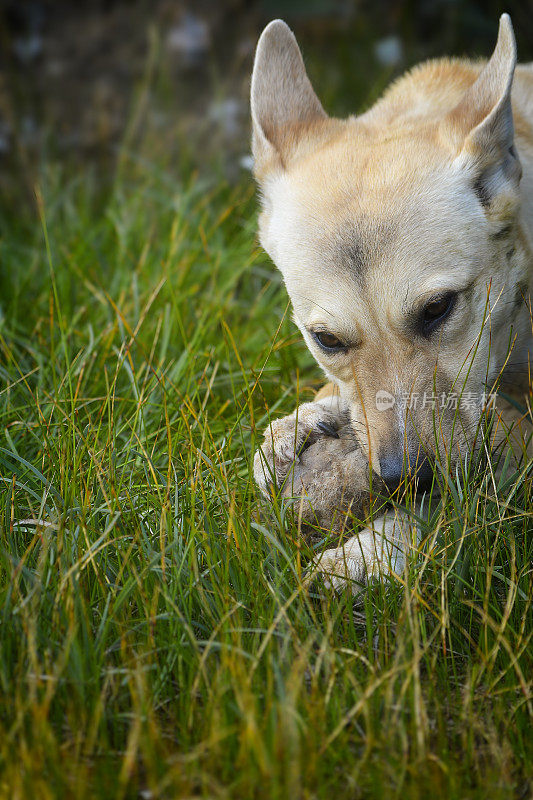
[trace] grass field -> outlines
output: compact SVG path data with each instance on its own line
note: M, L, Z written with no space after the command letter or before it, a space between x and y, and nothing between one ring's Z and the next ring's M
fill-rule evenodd
M2 211L0 353L0 532L1 598L0 651L0 797L5 798L447 798L529 798L533 790L532 541L531 470L506 475L495 495L482 471L466 485L452 484L427 533L432 545L413 558L406 580L369 585L360 599L302 591L301 577L311 551L281 506L260 502L250 474L250 456L269 415L286 414L321 381L292 323L281 281L255 241L255 201L249 180L233 189L195 177L180 185L162 169L132 162L103 196L84 172L75 182L50 171L39 183L36 216L14 207Z

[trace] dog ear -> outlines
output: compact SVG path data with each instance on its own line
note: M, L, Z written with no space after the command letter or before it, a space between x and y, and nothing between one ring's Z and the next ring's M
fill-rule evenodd
M263 31L257 46L251 84L252 150L254 158L254 171L257 177L274 167L283 168L291 157L304 149L306 142L324 137L328 118L310 83L297 42L291 30L282 20L274 20Z
M500 19L498 38L494 52L474 83L466 92L462 99L444 121L445 134L456 148L462 161L475 172L474 188L482 205L488 209L499 195L515 191L520 180L522 170L514 145L514 129L511 102L511 91L516 59L516 46L510 16L504 13Z

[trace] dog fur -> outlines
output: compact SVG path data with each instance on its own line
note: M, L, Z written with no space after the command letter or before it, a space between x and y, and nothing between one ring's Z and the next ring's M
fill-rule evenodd
M369 112L343 120L328 117L310 84L295 37L283 21L270 22L258 42L251 87L254 172L261 194L260 241L282 273L293 306L295 323L331 383L313 403L304 404L290 417L273 422L255 459L255 478L264 492L269 493L273 472L279 482L287 476L303 444L321 436L319 423L335 428L349 425L358 467L348 472L354 498L368 493L370 471L379 479L387 464L417 460L422 452L452 467L476 446L487 392L498 381L515 392L528 392L532 335L530 299L533 270L533 65L516 66L516 47L510 18L502 15L495 50L486 64L448 58L419 65L394 83ZM332 584L385 570L402 570L408 545L417 539L408 517L390 511L337 549L324 553L318 568L337 575ZM412 397L449 397L454 394L471 398L469 404L413 407ZM450 297L451 310L429 335L420 320ZM326 333L338 338L343 348L326 352L316 339ZM381 391L393 399L393 407L383 411L375 400ZM525 418L514 419L521 435L529 433ZM500 414L500 430L507 425Z

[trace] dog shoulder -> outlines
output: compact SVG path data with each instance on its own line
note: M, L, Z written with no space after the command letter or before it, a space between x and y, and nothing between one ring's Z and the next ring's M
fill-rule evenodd
M432 118L432 116L441 117L459 103L465 92L475 81L485 62L481 61L477 62L451 58L443 58L423 62L415 66L392 83L378 102L364 115L376 121L383 121L384 117L388 119L406 117L411 118L420 116Z

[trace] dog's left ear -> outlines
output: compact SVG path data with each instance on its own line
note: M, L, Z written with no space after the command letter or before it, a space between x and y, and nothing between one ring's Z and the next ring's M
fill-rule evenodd
M511 92L516 60L516 43L509 15L503 14L500 19L498 38L494 52L474 83L466 92L461 101L443 121L443 133L457 150L459 159L473 175L473 188L486 211L505 213L505 209L511 210L522 171L514 145L514 129L511 102Z
M294 35L288 26L281 20L274 20L265 29L258 41L251 84L252 146L254 161L254 173L259 180L271 171L285 168L292 159L325 141L331 134L336 122L329 119L314 91L306 72L303 60Z

